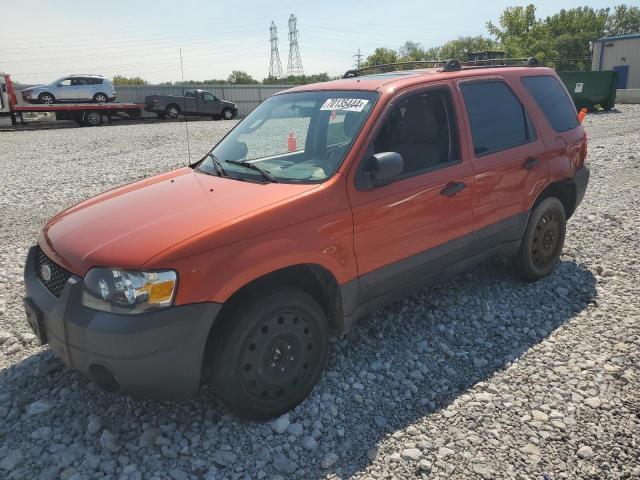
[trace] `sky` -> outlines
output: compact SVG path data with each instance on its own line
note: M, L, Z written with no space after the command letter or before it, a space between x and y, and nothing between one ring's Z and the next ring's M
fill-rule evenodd
M278 27L280 60L286 73L288 57L288 20L291 13L297 16L299 47L305 73L327 72L331 75L339 75L352 66L358 49L365 57L379 46L397 48L407 40L420 42L426 49L460 36L486 35L486 21L496 21L507 6L524 5L532 1L500 0L468 1L455 0L437 1L423 0L367 1L325 0L311 2L238 0L230 1L160 0L150 1L122 0L82 1L60 0L1 0L0 5L0 71L12 74L13 80L25 83L47 83L71 73L140 76L151 83L181 80L179 49L182 49L184 80L199 80L228 77L232 70L244 70L260 81L268 75L270 56L269 27L272 20ZM612 7L623 1L613 3L599 0L536 0L537 14L542 18L564 8L588 5L594 8ZM627 5L638 5L639 1L627 1Z

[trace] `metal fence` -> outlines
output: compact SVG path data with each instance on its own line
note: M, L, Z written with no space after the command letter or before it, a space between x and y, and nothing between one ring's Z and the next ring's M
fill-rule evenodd
M241 117L245 116L260 104L264 100L275 93L292 87L289 85L225 85L171 86L162 86L146 85L144 86L116 86L117 98L117 102L124 102L143 103L145 96L154 94L163 95L182 95L183 91L196 88L206 90L212 93L222 99L234 102L237 106Z

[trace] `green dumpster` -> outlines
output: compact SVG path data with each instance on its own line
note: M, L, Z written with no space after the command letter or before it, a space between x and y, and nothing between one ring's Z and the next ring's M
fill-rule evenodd
M595 110L597 104L605 110L613 108L615 101L617 78L617 72L610 70L604 71L558 71L557 73L565 85L572 97L577 109L586 108L590 111Z

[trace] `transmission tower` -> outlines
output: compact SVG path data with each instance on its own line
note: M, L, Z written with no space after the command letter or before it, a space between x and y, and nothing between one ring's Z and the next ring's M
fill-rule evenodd
M289 33L289 50L288 67L287 72L288 76L300 76L304 75L299 49L298 39L297 20L295 15L291 14L288 21Z
M269 69L269 73L268 77L277 79L282 78L283 75L281 62L279 57L278 44L277 28L274 22L272 20L270 28L270 34L271 56Z
M357 54L355 54L353 55L354 61L354 65L359 71L361 64L362 58L364 55L359 52L361 52L359 48Z

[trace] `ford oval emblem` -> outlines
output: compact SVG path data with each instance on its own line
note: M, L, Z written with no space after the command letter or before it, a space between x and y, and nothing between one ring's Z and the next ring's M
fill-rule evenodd
M51 279L51 269L48 264L43 264L41 267L41 274L42 278L45 282L49 282Z

